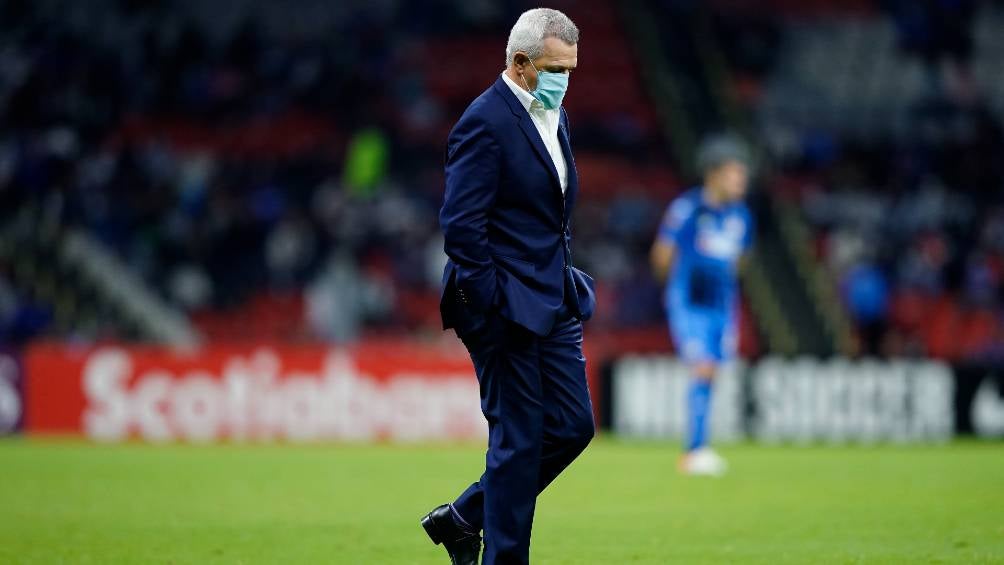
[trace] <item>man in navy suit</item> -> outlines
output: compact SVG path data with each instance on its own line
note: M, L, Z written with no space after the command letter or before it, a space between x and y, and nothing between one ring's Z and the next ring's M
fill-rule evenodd
M582 322L591 316L595 303L592 279L571 265L569 219L579 187L569 141L567 116L560 104L577 61L578 28L560 11L540 8L524 12L511 30L506 52L506 69L496 81L468 107L449 135L445 167L446 189L440 220L448 256L441 305L444 328L453 327L471 355L480 385L481 406L490 428L485 473L452 503L438 507L421 520L432 540L445 546L454 564L477 564L484 531L484 564L527 563L536 498L585 448L595 433L582 349Z

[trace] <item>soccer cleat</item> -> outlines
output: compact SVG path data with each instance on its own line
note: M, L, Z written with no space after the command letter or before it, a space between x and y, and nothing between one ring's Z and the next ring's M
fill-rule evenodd
M679 465L680 472L687 475L696 476L707 476L718 477L724 475L728 466L726 461L719 455L710 448L704 447L685 454L681 459Z
M422 518L421 523L426 532L435 544L442 544L449 554L452 565L478 565L481 549L481 537L476 533L471 533L459 527L454 519L449 505L441 505Z

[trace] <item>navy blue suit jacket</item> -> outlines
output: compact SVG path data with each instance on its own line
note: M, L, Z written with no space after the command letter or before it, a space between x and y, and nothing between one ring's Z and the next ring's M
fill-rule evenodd
M558 136L568 169L566 194L562 195L558 174L532 119L501 77L488 89L472 102L449 134L445 170L446 191L439 218L449 259L444 271L441 306L444 328L454 327L458 307L466 307L476 313L497 309L501 316L542 336L549 333L564 302L580 320L588 320L595 307L593 280L571 264L569 220L579 186L570 146L567 115L561 108ZM457 305L457 293L466 304Z

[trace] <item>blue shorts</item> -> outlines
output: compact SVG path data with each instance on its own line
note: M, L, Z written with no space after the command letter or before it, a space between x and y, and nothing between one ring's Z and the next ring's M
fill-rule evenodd
M734 317L727 313L712 310L676 307L669 310L669 329L679 356L688 363L709 362L725 362L734 358L736 349L736 335Z

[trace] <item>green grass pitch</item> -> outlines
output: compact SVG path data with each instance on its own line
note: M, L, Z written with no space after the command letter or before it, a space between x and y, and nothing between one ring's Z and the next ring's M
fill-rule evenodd
M304 564L446 564L446 554L426 538L417 521L428 509L451 498L478 475L484 452L479 446L102 446L69 441L0 441L0 563L135 564L275 563ZM722 479L689 479L675 474L676 446L667 444L598 441L538 500L531 561L538 564L793 563L1004 563L1004 445L961 443L932 447L725 447L732 471Z

